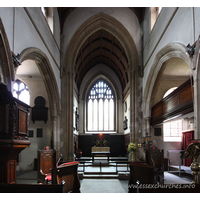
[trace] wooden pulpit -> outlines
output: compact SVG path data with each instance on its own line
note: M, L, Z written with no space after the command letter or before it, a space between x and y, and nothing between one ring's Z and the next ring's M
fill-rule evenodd
M29 147L30 143L28 139L28 119L30 107L28 105L13 97L11 92L8 91L6 85L0 82L0 183L4 183L15 184L16 182L16 174L17 156L24 148Z

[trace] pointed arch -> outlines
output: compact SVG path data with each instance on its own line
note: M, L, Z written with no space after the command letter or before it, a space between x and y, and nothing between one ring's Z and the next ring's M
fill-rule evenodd
M83 90L81 98L84 99L86 99L87 94L89 90L89 89L93 84L95 82L99 79L103 79L107 81L112 87L114 91L116 99L120 99L119 88L118 89L117 85L113 79L112 76L111 76L104 71L100 71L96 73L91 77L90 78L85 85L84 90Z
M143 107L142 105L143 110L143 114L144 118L149 118L151 115L151 101L153 89L160 70L165 62L170 59L175 57L180 58L186 62L190 68L191 70L193 66L191 60L187 54L186 56L185 49L186 51L186 46L182 44L178 43L171 43L162 48L157 54L154 61L150 71L149 70L149 75L146 82L144 89L143 95L143 99L145 99L145 103L143 100Z
M32 60L36 62L39 69L41 73L47 92L50 104L50 109L51 115L52 117L57 116L59 116L60 112L60 104L59 93L57 84L55 76L51 67L51 65L47 57L40 49L36 48L28 48L24 50L23 50L20 55L20 61L22 62L28 59Z
M79 51L82 45L87 38L98 30L103 29L108 32L112 34L122 45L127 56L129 71L128 69L128 74L130 82L128 89L130 88L130 100L131 104L130 109L130 120L131 128L130 126L131 137L131 141L137 131L135 127L136 118L136 114L135 109L139 109L135 104L136 93L135 90L136 86L139 82L139 77L135 75L135 71L137 70L139 62L139 57L135 43L132 37L126 28L117 20L109 15L102 13L98 13L84 22L77 30L70 41L65 54L62 61L63 61L61 68L61 75L62 79L61 83L62 103L62 110L63 128L62 126L63 134L62 132L64 142L62 152L63 150L63 156L65 159L70 161L73 160L73 93L75 74L75 62Z
M137 49L132 37L125 27L118 21L114 18L104 13L98 13L83 23L78 29L71 40L67 49L64 62L68 68L69 71L74 72L74 67L76 58L79 50L82 45L87 38L98 30L103 29L115 36L119 41L122 45L125 50L129 63L128 63L131 68L131 70L136 69L139 61Z

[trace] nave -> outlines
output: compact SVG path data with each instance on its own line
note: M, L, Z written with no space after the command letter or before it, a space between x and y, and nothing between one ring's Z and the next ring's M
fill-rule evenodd
M124 172L123 173L127 174L127 177L125 177L121 176L121 178L118 176L114 176L116 168L111 165L102 165L101 174L100 171L99 165L97 165L93 164L85 168L85 171L86 175L84 178L82 174L83 168L81 164L78 169L81 187L80 188L81 193L128 193L128 185L129 181L128 179L128 175L129 171L125 172L127 170L127 166L126 165L122 166L122 165L117 169ZM192 176L188 174L183 173L179 176L178 172L170 173L166 171L164 173L164 184L188 184L192 182ZM17 183L20 184L36 184L37 182L37 171L21 171L23 172L18 171L17 174Z

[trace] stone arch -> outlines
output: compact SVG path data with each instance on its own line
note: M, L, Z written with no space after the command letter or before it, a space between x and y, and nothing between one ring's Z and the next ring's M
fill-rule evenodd
M66 121L62 121L63 127L63 142L64 140L63 149L63 155L66 160L73 160L73 99L74 77L74 71L75 61L78 53L83 43L87 38L98 30L103 29L110 33L117 38L123 47L127 56L128 60L129 69L130 91L130 100L131 104L130 109L130 137L132 141L135 136L135 132L137 132L135 126L137 112L136 114L135 109L140 106L135 106L135 99L137 95L135 91L136 85L139 84L139 77L134 74L138 66L139 62L139 56L136 47L135 43L132 37L125 27L116 19L104 13L98 13L84 22L78 29L72 38L67 48L66 54L64 55L62 67L62 75L61 88L63 96L62 97L62 119ZM68 135L64 135L65 132Z
M124 48L129 61L129 67L136 69L137 66L139 61L137 49L132 37L125 27L118 21L114 18L104 13L99 13L89 19L81 25L74 35L69 44L65 57L64 56L66 66L70 67L69 68L68 71L74 72L74 68L75 62L78 52L78 51L85 40L91 35L95 32L101 29L103 29L107 31L113 35L117 38Z
M151 101L153 89L157 78L158 78L159 71L160 71L164 63L171 58L175 58L175 57L183 59L188 65L192 71L192 65L193 67L191 60L187 54L185 53L186 47L185 45L178 43L173 43L169 44L164 47L156 54L155 59L151 67L151 70L149 71L149 75L147 79L146 84L144 88L143 97L143 103L142 107L143 113L143 117L146 122L147 123L143 125L146 126L146 132L150 132L149 128L150 130L149 120L151 116Z
M22 62L29 59L35 61L38 67L43 79L48 96L50 109L50 115L52 119L52 126L53 134L54 148L58 150L57 154L60 154L60 103L59 92L55 76L50 63L47 57L40 49L36 48L28 48L24 50L23 50L20 55L20 61Z
M0 17L0 64L2 68L3 78L3 80L2 80L7 86L9 91L11 91L11 83L14 79L14 75L15 73L12 56L12 52L11 52L9 43L6 32L5 31L2 21Z
M20 55L20 61L22 62L28 59L35 61L40 71L47 90L48 95L50 104L51 116L58 116L60 111L60 104L59 93L57 84L55 76L51 67L51 65L46 55L40 50L36 48L28 48L24 50L23 50Z

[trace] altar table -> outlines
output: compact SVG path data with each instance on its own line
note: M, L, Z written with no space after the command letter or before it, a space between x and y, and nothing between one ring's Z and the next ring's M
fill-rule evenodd
M92 147L91 151L92 157L92 161L94 161L94 156L96 155L105 156L103 155L107 156L107 160L109 161L110 151L110 147Z

